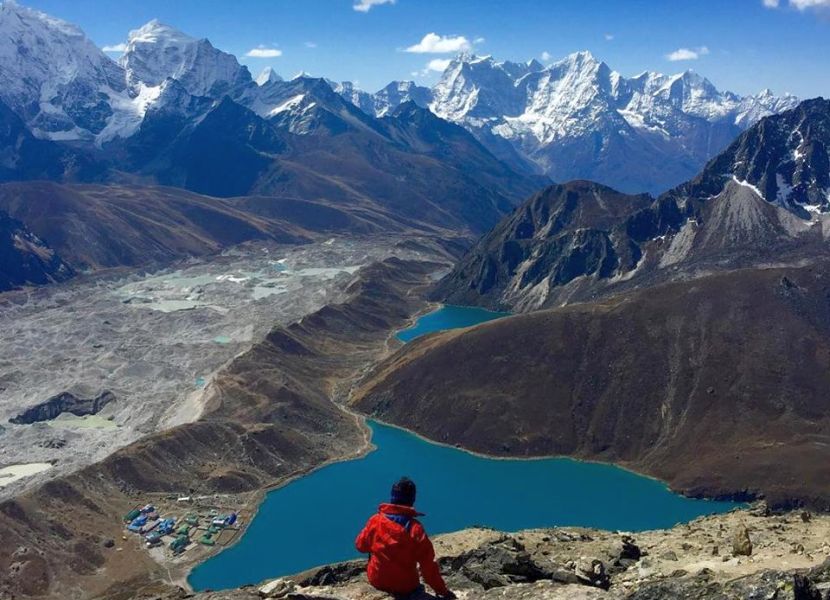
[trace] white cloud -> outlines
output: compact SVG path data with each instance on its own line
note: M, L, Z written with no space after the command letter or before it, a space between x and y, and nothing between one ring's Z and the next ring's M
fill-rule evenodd
M278 49L274 48L268 48L264 46L259 46L248 51L245 55L246 57L257 58L276 58L282 56L282 51Z
M452 59L437 59L437 58L429 61L426 67L426 71L442 72L447 69Z
M830 0L790 0L790 5L793 6L799 10L804 11L810 9L830 9Z
M466 37L462 36L441 36L435 33L427 33L419 43L406 48L406 52L415 53L454 53L471 49L472 45Z
M547 62L551 60L552 59L552 55L547 51L543 51L540 56L541 60Z
M308 41L304 43L304 46L307 48L313 49L318 47L318 45L316 42Z
M679 61L697 60L702 56L709 55L709 50L707 46L703 46L694 49L680 48L666 55L667 60L674 62Z
M613 41L615 37L615 35L610 33L603 34L606 41Z
M105 46L101 49L105 52L112 53L122 53L126 51L127 47L126 43L118 43L120 44L110 45Z
M355 11L366 13L370 11L374 6L378 6L386 4L395 4L396 0L356 0L355 4L352 6Z
M803 12L809 10L825 11L830 10L830 0L788 0L789 6ZM764 7L772 9L776 9L780 7L783 2L780 0L761 0Z
M425 77L429 76L435 73L443 73L452 61L449 59L436 58L429 61L421 71L412 72L412 76L414 77L418 76Z

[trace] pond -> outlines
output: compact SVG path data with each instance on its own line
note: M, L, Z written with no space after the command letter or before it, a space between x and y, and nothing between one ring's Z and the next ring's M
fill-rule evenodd
M509 313L491 311L478 307L473 307L446 305L434 311L420 317L412 327L399 331L396 336L400 341L407 342L426 334L445 330L469 327L492 320L508 316Z

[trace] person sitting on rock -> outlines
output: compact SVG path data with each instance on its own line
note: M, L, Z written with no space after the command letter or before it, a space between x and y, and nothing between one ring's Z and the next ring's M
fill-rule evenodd
M372 516L356 539L356 547L359 552L371 554L367 570L369 582L377 589L390 594L397 598L415 598L422 590L418 567L426 583L442 598L455 598L454 594L447 588L435 559L434 548L423 527L416 517L423 515L413 508L416 496L416 484L404 476L392 486L390 503L381 504L378 513Z

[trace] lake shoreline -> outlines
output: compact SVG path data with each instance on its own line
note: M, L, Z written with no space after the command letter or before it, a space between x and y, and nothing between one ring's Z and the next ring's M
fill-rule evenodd
M363 443L355 451L327 461L312 468L295 473L283 480L260 490L246 508L250 511L251 516L233 542L226 547L218 548L189 565L178 582L191 591L196 591L189 581L196 569L219 554L236 546L245 536L250 525L259 514L270 493L284 488L327 467L342 463L364 460L378 448L374 441L374 433L370 423L374 423L409 435L420 441L436 447L458 451L468 456L480 459L508 462L538 462L548 460L566 461L573 464L596 465L617 468L629 474L658 483L667 492L685 499L708 502L736 502L728 499L689 496L671 489L668 483L654 476L639 472L627 464L580 458L562 455L514 456L490 455L460 446L431 439L417 432L353 410L349 403L351 388L345 395L342 402L332 400L335 405L353 418L363 435ZM401 332L414 328L420 319L443 309L446 306L439 303L431 303L408 320L406 327L390 332L386 346L386 354L390 354L399 348L403 342L398 336ZM654 530L670 529L673 525L668 525ZM740 510L744 506L736 506L730 510ZM578 525L550 525L553 527ZM478 323L466 326L473 327Z
M629 476L659 484L661 492L680 499L704 503L715 503L719 501L712 499L691 498L674 493L666 483L656 478L645 476L615 464L597 461L588 461L565 456L543 457L492 457L471 452L464 449L433 441L408 430L367 417L355 414L367 430L372 431L371 424L394 431L400 432L430 446L458 452L466 456L489 461L494 460L501 462L534 463L546 460L551 460L572 465L593 465L618 470ZM527 529L570 527L581 527L597 529L632 531L651 531L666 530L704 515L725 513L746 509L745 505L736 505L714 510L705 509L693 513L681 514L660 526L631 527L606 527L587 522L581 522L577 514L572 521L558 522L555 517L545 524L536 524L528 526L504 527L483 522L483 526L492 526L507 532L516 532ZM255 517L261 514L263 503L271 492L285 488L287 484L296 482L323 469L341 463L355 462L365 460L377 449L382 448L375 441L375 435L366 438L367 442L360 451L349 456L341 458L302 473L298 473L277 485L262 491L256 498L256 508L251 510L252 516L245 525L245 530L235 538L234 543L222 549L227 550L238 544L245 536ZM313 568L322 565L356 558L343 556L332 560L322 560L318 563L308 564L295 570L290 568L281 574L276 568L268 575L258 581L263 581ZM207 589L230 589L237 586L219 587L215 585L192 585L190 579L196 569L210 559L218 556L219 552L204 558L192 566L186 577L187 589L194 591L203 591ZM445 534L457 530L452 528L445 530L439 527L435 534ZM375 510L371 504L367 509ZM243 584L256 584L252 581ZM217 567L219 571L227 570ZM442 514L436 511L435 515Z

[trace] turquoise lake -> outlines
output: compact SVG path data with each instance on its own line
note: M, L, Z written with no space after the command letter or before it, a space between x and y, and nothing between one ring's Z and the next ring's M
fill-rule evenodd
M444 330L468 327L492 320L508 316L510 313L496 312L477 307L467 307L446 305L441 308L419 318L413 327L399 331L396 337L403 342L408 342L425 334Z
M499 460L480 457L449 447L429 443L406 431L369 421L376 450L361 459L332 464L269 493L241 541L194 568L188 580L195 590L231 588L301 571L318 565L355 558L354 538L380 502L387 501L390 485L404 474L418 482L417 508L428 515L422 519L428 532L435 534L480 525L511 531L528 528L572 525L631 531L668 527L707 514L731 510L740 504L690 499L671 493L665 484L613 466L560 458L533 460ZM417 335L433 331L419 322ZM447 316L446 308L459 315L458 307L445 307L441 320Z

